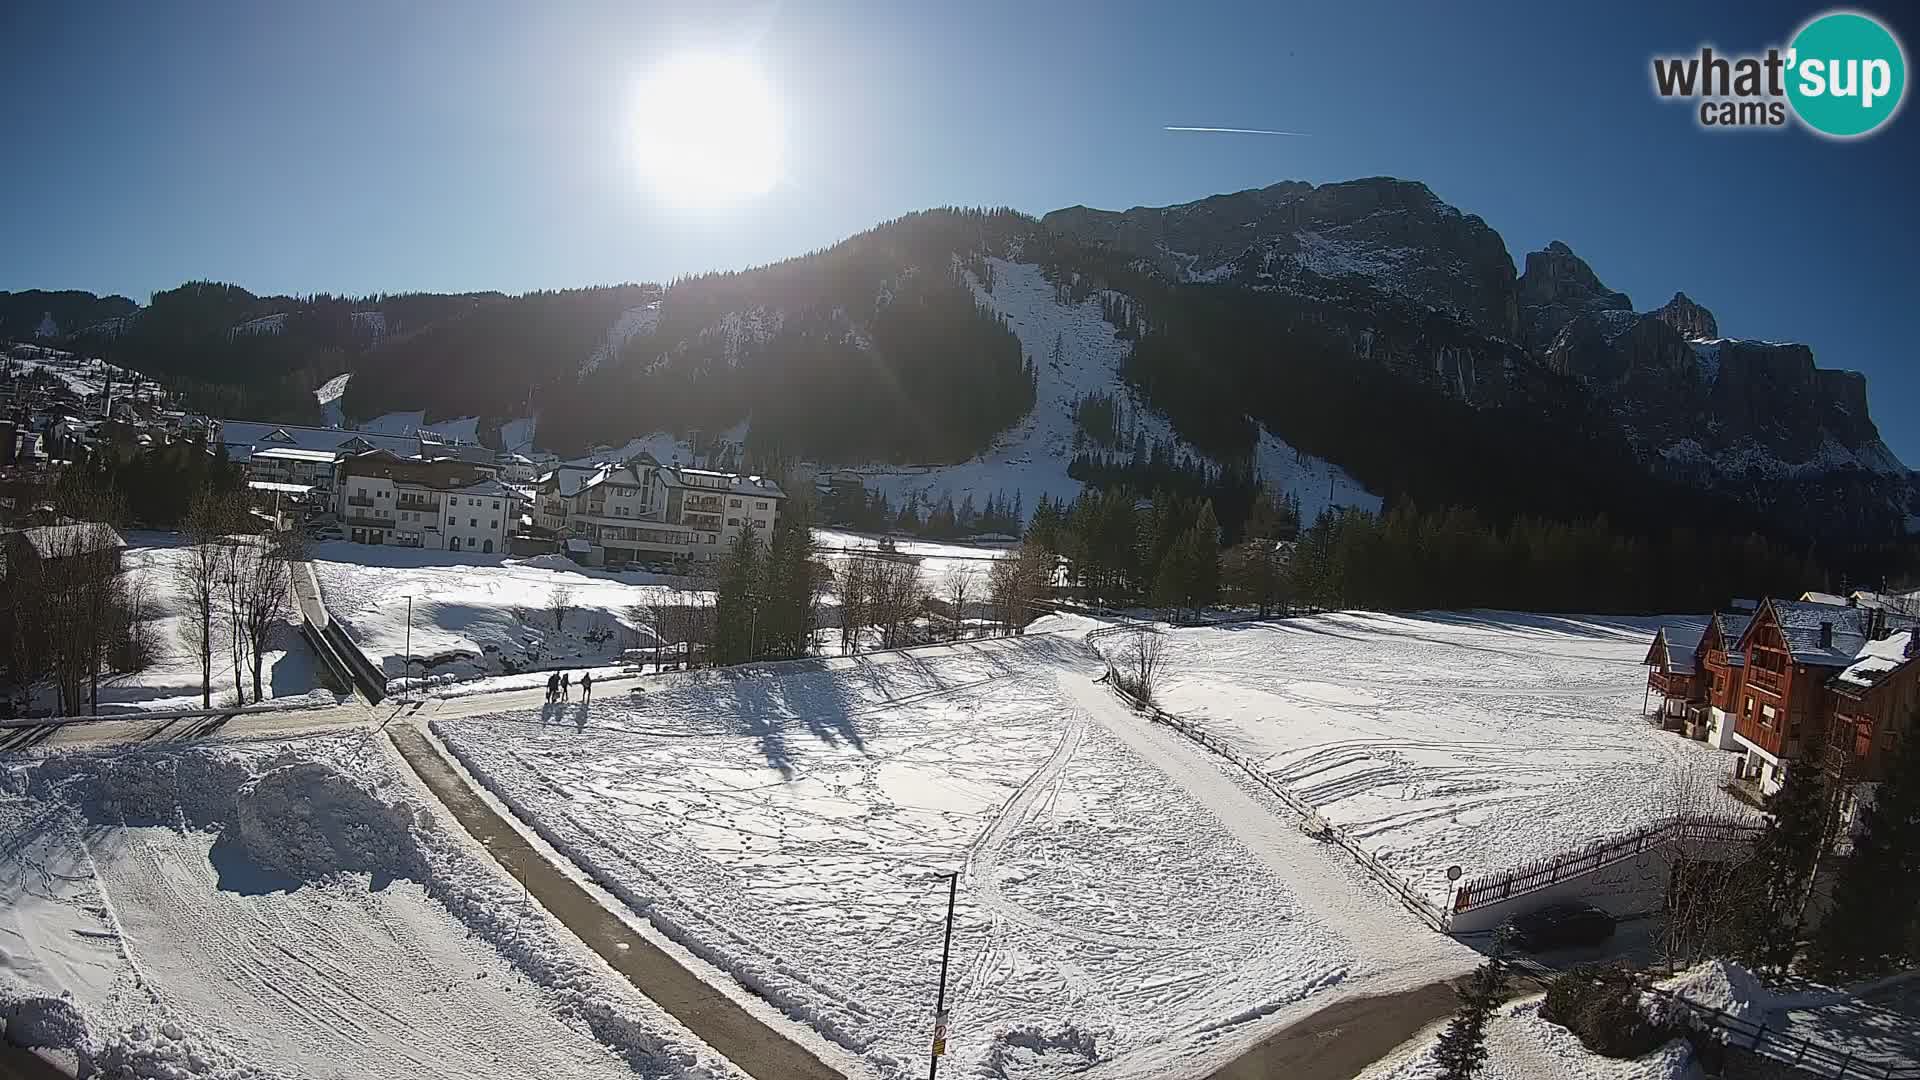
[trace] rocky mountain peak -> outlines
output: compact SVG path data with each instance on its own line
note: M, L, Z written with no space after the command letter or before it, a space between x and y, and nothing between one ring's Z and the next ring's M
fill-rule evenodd
M1607 311L1631 311L1631 299L1625 294L1607 289L1588 264L1563 242L1555 239L1542 250L1527 254L1524 271L1518 281L1519 326L1522 344L1533 354L1541 356L1568 323L1580 316Z
M1321 282L1348 283L1453 313L1496 335L1511 336L1516 328L1513 263L1501 237L1481 219L1443 202L1425 184L1387 176L1318 185L1292 181L1172 206L1111 211L1074 207L1046 214L1041 223L1054 232L1137 259L1172 281L1230 283L1248 287L1313 292Z
M1716 320L1710 311L1692 300L1683 292L1676 292L1673 298L1665 305L1650 314L1671 326L1685 338L1691 340L1715 339L1720 336Z

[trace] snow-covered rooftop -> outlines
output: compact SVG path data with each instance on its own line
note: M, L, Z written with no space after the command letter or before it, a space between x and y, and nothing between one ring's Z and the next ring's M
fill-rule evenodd
M1852 663L1835 677L1835 683L1856 687L1871 687L1920 655L1920 629L1907 629L1883 639L1868 641L1861 649Z

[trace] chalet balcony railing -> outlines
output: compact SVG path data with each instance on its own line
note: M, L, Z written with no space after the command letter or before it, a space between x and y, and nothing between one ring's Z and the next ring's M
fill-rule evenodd
M360 496L348 496L346 501L349 506L368 507L374 507L375 501L372 497Z
M1775 672L1763 667L1752 666L1747 669L1746 681L1749 685L1775 694L1779 693L1784 682L1784 672Z
M683 501L683 509L690 511L701 511L718 513L724 509L724 502L721 496L684 496Z
M721 517L717 514L689 513L683 513L681 523L691 528L718 531L721 527Z
M437 512L441 509L442 503L437 500L431 500L400 498L396 504L398 508L408 510L421 510Z
M355 514L350 512L342 518L343 522L350 526L368 526L386 529L392 529L396 527L395 519L378 517L368 514Z

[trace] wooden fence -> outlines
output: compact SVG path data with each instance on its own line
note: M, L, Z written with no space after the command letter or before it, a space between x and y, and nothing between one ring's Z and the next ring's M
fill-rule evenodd
M1280 800L1303 819L1310 833L1338 845L1419 918L1441 933L1450 933L1451 913L1415 888L1355 841L1345 830L1324 821L1310 805L1275 781L1261 769L1204 727L1134 698L1120 687L1114 667L1108 662L1105 682L1117 696L1158 723L1169 727L1240 768L1249 778Z
M1676 843L1748 844L1756 840L1762 826L1738 818L1715 816L1673 817L1593 844L1579 850L1464 881L1455 891L1452 909L1455 914L1518 897Z
M1648 986L1643 990L1663 999L1669 1006L1682 1012L1692 1026L1713 1031L1727 1044L1754 1052L1812 1074L1837 1080L1920 1080L1920 1066L1862 1061L1858 1054L1770 1028L1764 1022L1758 1023L1730 1015L1719 1009L1697 1003L1669 990Z

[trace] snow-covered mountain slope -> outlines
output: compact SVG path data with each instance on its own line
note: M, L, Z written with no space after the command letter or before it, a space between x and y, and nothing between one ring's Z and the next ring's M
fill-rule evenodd
M583 376L594 371L610 359L618 356L622 348L634 337L652 332L658 324L661 302L657 300L625 310L609 329L604 343L595 349L583 363L579 373Z
M1161 441L1178 445L1196 460L1218 463L1182 442L1164 416L1143 402L1122 380L1120 369L1130 347L1103 318L1097 296L1077 304L1060 302L1038 266L992 257L993 288L990 293L977 278L970 279L980 301L1006 317L1026 353L1037 361L1036 401L1032 412L976 458L954 465L854 468L868 488L882 490L895 506L916 493L927 505L949 496L957 506L970 496L978 507L991 495L1019 493L1029 509L1042 494L1057 500L1075 498L1083 484L1066 473L1071 459L1082 447L1076 440L1075 403L1090 393L1111 395L1127 404L1137 428L1149 443ZM1263 431L1255 462L1270 491L1298 496L1306 521L1331 503L1377 510L1381 500L1336 466L1309 455L1298 455L1284 440Z

